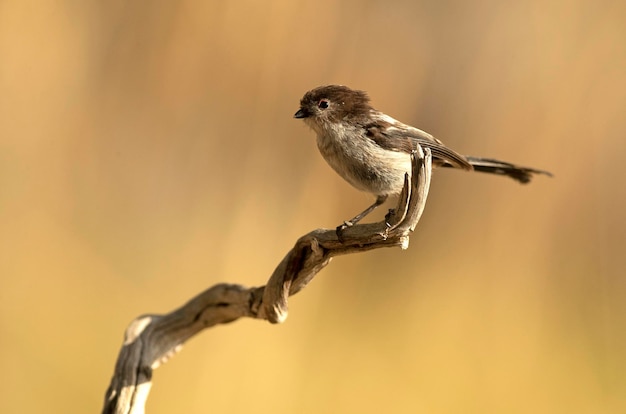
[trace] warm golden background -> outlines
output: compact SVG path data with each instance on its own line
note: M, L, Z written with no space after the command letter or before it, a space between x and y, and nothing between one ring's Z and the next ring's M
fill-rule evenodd
M326 1L36 2L0 1L0 413L99 412L126 324L140 313L169 311L217 281L261 285L298 236L318 227L334 227L372 201L337 178L317 153L312 132L292 116L304 91L324 83L341 83L369 91L377 108L427 130L462 153L500 158L554 171L555 179L540 177L527 187L503 178L445 170L436 172L428 205L408 251L384 250L338 258L292 301L290 318L282 326L246 319L205 332L156 373L148 413L626 413L626 172L626 5L620 1Z

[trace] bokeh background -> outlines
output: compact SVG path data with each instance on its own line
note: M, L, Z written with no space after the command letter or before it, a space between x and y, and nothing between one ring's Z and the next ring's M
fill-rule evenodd
M41 2L4 0L0 10L0 413L99 412L127 323L140 314L168 312L211 285L222 281L261 286L298 236L318 227L333 228L372 201L338 178L317 153L313 133L293 115L304 92L320 84L340 83L369 91L377 108L430 132L461 153L494 157L550 170L556 175L522 186L504 178L446 170L435 173L428 205L408 251L390 249L337 258L301 293L291 299L289 319L280 327L249 319L211 329L187 343L182 352L156 371L147 409L151 413L326 413L619 413L626 412L626 174L626 5L619 1L315 1Z

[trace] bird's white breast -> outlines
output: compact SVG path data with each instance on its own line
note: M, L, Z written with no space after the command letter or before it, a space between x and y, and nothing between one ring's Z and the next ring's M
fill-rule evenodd
M407 153L383 149L372 140L365 135L365 130L357 126L346 126L340 123L333 123L326 129L321 129L318 125L312 126L317 133L317 142L320 153L334 170L357 189L379 195L385 195L398 194L402 189L404 181L404 174L410 171L411 166L410 157Z

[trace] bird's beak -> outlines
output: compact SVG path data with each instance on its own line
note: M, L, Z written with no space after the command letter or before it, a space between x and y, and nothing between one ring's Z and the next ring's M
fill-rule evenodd
M302 119L300 118L306 118L310 116L309 112L305 109L303 108L301 108L295 113L294 118Z

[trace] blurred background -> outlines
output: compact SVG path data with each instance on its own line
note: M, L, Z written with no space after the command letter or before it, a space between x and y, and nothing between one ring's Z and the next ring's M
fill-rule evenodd
M408 250L390 249L336 258L305 290L291 299L289 319L280 327L249 319L208 330L185 345L182 352L156 371L147 412L368 413L626 413L626 175L622 164L626 147L626 5L617 1L318 1L38 2L0 1L0 376L0 413L99 412L127 323L142 313L167 313L218 281L261 286L298 237L318 227L333 228L373 201L344 183L319 156L312 131L293 117L303 93L320 84L339 83L370 92L374 106L401 120L427 130L461 153L498 158L552 171L555 178L539 177L527 187L501 177L439 169L433 180L428 204Z

